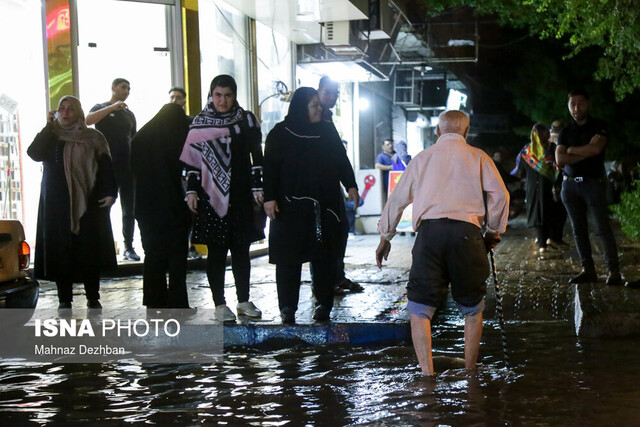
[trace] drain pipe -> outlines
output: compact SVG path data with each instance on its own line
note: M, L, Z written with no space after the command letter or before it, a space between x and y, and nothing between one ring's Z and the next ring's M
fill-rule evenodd
M499 324L501 335L502 341L502 345L506 368L510 370L510 364L509 355L507 349L507 344L505 328L505 324L502 303L502 296L500 292L500 287L497 278L496 268L495 263L494 250L490 248L490 256L491 266L493 281L495 287L496 301L496 310L498 314Z

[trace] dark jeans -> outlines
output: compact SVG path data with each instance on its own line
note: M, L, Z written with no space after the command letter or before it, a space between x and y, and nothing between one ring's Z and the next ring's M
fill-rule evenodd
M279 306L281 312L286 312L295 313L298 305L302 264L276 264L276 277ZM314 272L313 283L313 292L318 304L330 310L333 306L334 288L335 280L336 260L318 260L316 261L311 261L311 266Z
M351 233L355 232L355 227L356 211L354 210L355 204L354 202L345 199L344 206L345 204L345 215L348 222L349 226L348 232ZM361 198L358 207L362 206L364 202Z
M124 241L125 249L132 249L135 228L134 207L134 200L135 194L133 173L128 169L116 169L114 170L118 187L122 214L122 230Z
M163 230L140 223L142 243L145 252L143 280L143 304L152 307L183 308L189 307L186 285L187 259L187 249L188 229L177 226L170 230ZM168 271L169 277L168 288L166 275Z
M226 247L215 245L208 245L207 267L207 275L210 287L212 291L214 303L217 306L226 304L224 294L225 273L227 252L229 251ZM250 243L244 244L237 244L231 247L232 267L236 290L238 304L249 300L250 280L250 262L249 251Z
M601 180L587 179L582 182L575 182L567 179L563 182L561 197L567 211L572 227L577 250L581 260L582 267L586 270L595 270L591 245L589 240L588 217L591 216L596 228L596 233L602 245L605 261L610 272L619 272L619 263L616 244L608 216L604 182Z
M99 287L99 279L100 275L99 271L96 269L92 271L87 270L83 274L83 282L87 300L100 300ZM58 294L58 298L60 302L71 302L73 297L73 282L70 280L62 279L55 282L56 283Z

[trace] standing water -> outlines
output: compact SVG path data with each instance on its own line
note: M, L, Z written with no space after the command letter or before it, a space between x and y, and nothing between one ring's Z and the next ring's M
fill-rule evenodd
M222 361L206 364L43 364L0 361L0 417L3 425L89 423L115 425L134 423L195 425L200 424L280 426L320 425L324 426L365 425L412 426L435 425L557 425L561 426L640 425L640 365L637 361L640 338L577 338L573 320L574 289L566 285L569 275L577 269L573 254L560 259L538 262L518 230L510 230L496 252L498 275L504 299L506 340L512 369L505 369L500 332L489 287L478 371L471 373L462 368L459 360L464 354L463 319L450 303L433 323L433 336L435 378L422 378L413 349L409 343L390 343L367 347L338 344L320 346L298 345L292 347L226 348ZM371 243L362 236L350 243L350 277L365 283L366 292L339 298L333 314L344 321L375 322L384 319L401 319L402 301L410 259L411 239L397 238L387 267L381 272L370 263L377 238L371 235ZM252 273L252 298L260 299L266 322L278 315L272 268L262 267L256 259ZM105 306L137 306L141 300L141 285L133 279L104 287ZM191 279L190 296L198 307L211 300L203 271L199 280ZM303 286L299 322L310 320L310 286ZM39 306L52 309L56 303L54 287L45 285ZM625 262L630 278L640 275L633 263ZM623 259L640 250L624 250ZM618 289L620 296L634 296ZM594 289L607 287L601 282Z
M94 422L113 425L133 423L167 424L284 425L345 425L364 424L387 425L638 425L640 421L640 388L640 364L635 363L640 339L583 340L576 338L571 324L561 321L506 323L512 369L505 370L497 321L486 322L481 352L481 365L475 374L461 368L457 358L463 354L463 322L456 313L446 314L434 326L434 355L436 375L433 379L422 378L411 346L358 347L331 345L319 347L300 346L282 349L226 349L223 361L209 365L73 364L26 364L3 362L0 366L0 411L3 424Z

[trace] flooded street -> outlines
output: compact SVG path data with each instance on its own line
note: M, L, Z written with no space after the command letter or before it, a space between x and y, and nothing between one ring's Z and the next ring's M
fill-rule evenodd
M0 410L3 424L90 422L115 425L136 422L157 424L286 425L437 425L637 425L640 420L639 400L640 364L634 363L640 340L577 340L565 322L534 322L506 325L513 370L504 370L499 335L493 322L486 327L481 352L481 367L475 375L460 368L455 359L462 354L462 325L454 317L434 334L436 379L421 378L411 346L352 347L332 346L273 349L237 349L226 352L223 362L210 365L160 365L120 364L116 365L44 364L26 366L4 362L0 369Z
M352 425L424 426L433 425L640 425L640 365L637 360L640 337L577 338L572 313L577 289L566 282L578 267L572 251L553 259L537 260L526 230L509 230L496 253L506 321L506 334L511 370L505 368L493 286L489 285L478 373L467 373L460 360L464 352L463 319L449 301L433 321L435 379L422 377L410 342L377 342L366 346L341 343L308 346L295 341L266 342L253 347L225 347L222 361L209 364L153 365L136 362L97 364L67 364L0 362L0 416L4 425L90 423L117 425L135 423L156 424L257 426ZM372 265L376 236L362 236L351 240L347 258L348 276L364 285L365 292L336 297L332 318L335 324L373 325L388 322L407 325L405 289L412 237L397 237L387 267L381 271ZM267 334L279 326L273 270L264 257L253 261L252 298L263 311L263 319L249 324ZM104 306L140 307L141 301L141 278L109 279L102 288ZM211 308L212 302L204 272L192 271L188 277L190 302L200 310ZM296 328L313 328L309 276L305 270ZM609 289L602 283L595 283L593 295L606 301L612 291L631 302L640 296L628 289ZM39 308L53 308L56 304L54 287L44 283ZM638 246L622 243L622 259L637 259ZM226 295L230 306L236 308L232 277L228 273ZM625 263L622 270L630 277L638 274L638 264ZM73 303L84 304L84 296L78 286ZM243 319L234 327L242 328Z

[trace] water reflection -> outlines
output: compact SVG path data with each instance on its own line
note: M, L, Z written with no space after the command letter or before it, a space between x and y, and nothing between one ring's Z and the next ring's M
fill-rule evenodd
M208 423L235 425L415 425L544 425L609 424L615 415L617 425L635 424L640 416L637 409L640 368L633 362L639 340L577 340L566 322L535 322L506 325L513 370L503 368L499 331L493 322L487 322L481 350L481 368L472 374L461 366L462 332L458 325L440 329L434 341L435 380L421 377L412 348L408 346L376 347L299 347L275 350L235 349L226 353L223 361L206 365L142 365L135 363L116 365L77 364L60 365L4 362L0 366L0 410L3 424L97 422L116 424L141 422L158 424L181 423L186 425Z

